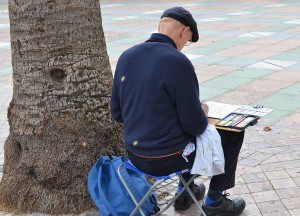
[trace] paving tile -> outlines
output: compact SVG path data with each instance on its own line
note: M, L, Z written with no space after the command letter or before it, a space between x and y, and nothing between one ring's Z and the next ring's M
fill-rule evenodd
M250 41L249 40L249 44L253 43L256 44L269 45L276 44L280 42L286 41L286 39L274 38L266 37L262 37L264 38L258 38L254 40ZM261 52L268 51L264 49L265 50L261 50L258 52L255 53L259 54Z
M289 173L285 170L277 170L279 171L275 171L265 172L265 174L269 180L281 179L288 178L290 177Z
M296 83L294 84L282 89L282 90L278 92L279 94L288 95L295 95L300 96L300 83ZM291 77L293 77L292 75Z
M244 44L238 45L233 48L237 49L248 50L249 52L251 51L255 51L259 50L264 49L264 46L266 46L261 44L247 43L249 44ZM276 51L278 50L274 50L272 51Z
M248 205L250 204L254 204L255 202L251 194L249 193L250 194L235 195L232 196L232 198L239 197L241 197L245 200L247 207L248 210Z
M255 153L246 158L239 161L239 164L250 166L256 166L262 162L263 161L271 157L272 155L273 154L268 154L259 152L255 152Z
M243 104L245 105L253 103L269 95L269 94L265 92L255 91L249 91L245 90L244 86L240 86L235 89L222 93L224 94L217 95L211 99L214 101L217 101L222 103L237 104Z
M276 190L276 192L280 198L280 199L284 199L293 198L300 197L300 191L298 187L292 187L288 188L280 189Z
M186 55L190 60L194 60L194 59L204 56L202 55L196 55L190 54L186 54Z
M267 62L262 61L258 62L248 66L248 67L253 68L266 69L275 70L279 70L283 69L282 67L268 63L268 62Z
M299 152L300 150L300 145L294 145L290 146L291 150L292 148L294 152Z
M300 177L300 168L290 168L292 169L287 169L288 174L293 178L298 177Z
M236 177L244 175L247 171L251 170L253 167L240 164L238 164L236 171Z
M300 108L300 100L297 100L298 96L294 95L287 95L279 94L278 92L269 96L258 101L257 100L258 104L262 104L266 107L274 109L281 111L286 111L291 112ZM280 101L280 103L277 102Z
M261 181L263 182L248 183L247 185L251 193L262 192L266 191L270 191L274 189L273 188L269 181Z
M250 58L237 57L233 57L231 58L230 58L226 60L220 62L220 64L227 65L236 65L245 67L246 66L251 65L256 62L258 61L258 59Z
M297 168L299 168L300 166L300 160L291 160L287 161L283 161L282 164L286 169Z
M295 187L297 186L295 182L294 182L292 178L286 178L284 179L272 180L270 181L274 188L275 189L291 188Z
M268 50L270 51L274 51L281 52L290 51L294 49L295 47L296 46L292 46L277 44L273 44L275 45L268 46Z
M271 201L280 200L278 196L275 191L271 190L272 191L266 191L254 193L252 193L254 199L256 203L267 202Z
M268 36L274 34L274 32L250 32L237 36L240 37L252 37L259 38Z
M300 20L293 20L289 21L285 22L285 23L290 24L300 24Z
M236 49L234 47L232 48L231 48L219 51L214 53L215 55L222 56L232 57L237 56L241 56L241 55L245 56L247 52L248 53L250 52L246 50Z
M255 38L246 38L236 37L232 37L234 38L226 39L226 42L231 43L241 44L244 43L254 41L257 39ZM233 48L231 49L235 49L237 48ZM242 48L241 50L243 50Z
M287 67L287 69L292 70L299 72L300 70L300 64L296 64L294 65L293 65L289 67Z
M247 204L246 207L246 208L241 216L261 216L260 211L256 204L252 203L251 204Z
M258 182L262 182L267 180L267 178L264 173L260 172L261 173L252 173L243 175L243 177L244 179L247 184L250 183Z
M273 120L275 120L283 118L287 116L288 114L289 116L290 111L277 110L273 110L275 111L272 111L272 113L268 115L268 119Z
M230 190L230 194L231 193L235 195L240 195L244 196L244 194L249 194L250 192L247 186L247 184L236 184L238 185L234 185L236 186Z
M256 151L252 149L248 149L244 148L244 147L246 144L245 143L243 144L243 148L240 153L239 156L240 159L239 160L246 158L252 155L252 154L256 152Z
M216 65L209 65L202 70L206 73L215 73L213 72L218 73L219 71L219 74L225 74L239 69L241 67L236 66L224 65L214 64Z
M263 151L265 149L270 149L270 144L268 143L266 143L263 141L259 142L249 143L247 146L248 151L249 150L252 149L257 151L258 149L260 152ZM268 155L268 157L263 157L262 157L264 161L269 159L270 158L267 158L272 155ZM261 160L260 164L262 162ZM272 152L271 150L270 153ZM266 152L265 150L264 152Z
M272 59L277 60L282 60L295 61L299 61L299 59L295 53L293 52L284 52L286 53L282 53L278 55L273 56Z
M298 209L299 208L300 198L300 197L296 197L298 198L294 198L282 199L281 200L288 210Z
M280 7L287 6L287 4L269 4L267 5L263 6L265 7Z
M288 52L295 53L300 53L300 48L296 48L291 50Z
M263 216L290 216L290 215L289 211L285 210L283 210L279 211L281 210L277 211L267 212L263 213ZM275 207L277 206L272 206Z
M281 70L282 68L282 67L268 63L268 62L267 62L262 61L258 62L248 66L248 67L253 68L265 69L276 70Z
M274 65L279 66L283 68L289 67L298 63L300 62L296 61L293 61L283 60L269 59L265 59L264 62L269 63Z
M0 68L0 75L3 75L12 74L12 67L8 67L4 68Z
M272 213L272 215L278 215L282 216L288 214L284 205L280 200L271 200L273 201L259 202L258 201L257 205L263 215L265 215L267 213ZM284 211L287 214L283 214Z
M187 54L205 55L211 54L217 52L221 50L223 50L223 48L209 47L200 47L202 48L198 48L186 51Z
M289 213L293 216L299 216L300 214L300 208L296 209L289 210Z
M295 82L286 81L272 80L263 78L261 79L256 79L251 82L247 83L244 84L246 85L241 86L241 89L248 92L255 91L255 92L259 91L262 92L266 92L271 93L280 91L283 87L287 87L293 85L294 83ZM266 104L265 107L268 107ZM259 102L258 104L260 104Z
M244 179L240 176L238 177L236 177L235 183L238 184L245 184L245 183Z
M201 99L204 100L209 100L211 98L224 93L224 92L228 91L228 89L222 88L218 88L212 87L201 85L200 88Z
M236 46L236 44L234 43L230 43L227 41L220 41L216 42L209 44L203 47L206 48L218 48L220 50L231 48Z
M269 52L268 47L265 47L262 51L258 52L256 51L252 51L242 54L240 54L241 57L250 58L262 59L266 59L277 55L281 52L271 51L270 50Z
M277 154L276 156L279 160L280 161L285 161L294 160L298 160L300 159L299 155L298 155L294 153L289 153L285 154Z
M292 26L288 24L276 24L278 25L274 25L260 29L262 31L278 32L288 29L290 29Z
M216 64L225 60L226 59L228 59L228 57L224 57L211 55L207 55L203 56L199 58L194 59L192 62L194 63L209 64Z
M276 146L275 148L275 146L271 148L260 149L259 151L262 153L266 153L268 154L275 155L279 153L285 152L286 153L293 152L293 150L287 145L289 144L285 144L288 146L284 146L279 143L278 142L278 147Z
M258 166L254 166L256 167L253 167L249 170L246 171L245 174L255 173L259 173L264 171Z
M266 75L264 78L264 79L268 79L285 81L292 82L299 82L300 80L300 73L298 72L286 70L280 70L282 71L277 71ZM299 87L299 83L296 83L284 89L280 92L283 94L296 94L299 92L295 90Z
M249 82L253 80L251 78L239 77L235 77L223 75L223 76L218 77L212 80L210 80L204 83L202 83L202 85L210 87L224 88L229 89L235 88L239 86Z

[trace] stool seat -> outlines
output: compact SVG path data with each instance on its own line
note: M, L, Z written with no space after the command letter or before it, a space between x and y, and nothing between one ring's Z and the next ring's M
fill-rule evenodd
M160 180L163 179L165 181L174 177L175 176L177 176L190 171L190 169L186 169L173 173L169 175L163 176L156 176L145 173L136 168L129 160L125 162L123 162L123 164L126 168L136 172L142 174L149 176L156 179L156 180Z
M188 186L192 183L195 178L199 176L199 175L194 174L188 182L187 182L183 179L182 174L190 171L190 169L187 169L172 173L168 175L162 176L156 176L145 173L142 171L138 169L129 161L124 161L118 168L118 175L125 188L129 194L136 206L136 207L129 216L134 216L138 210L142 216L146 216L145 215L141 207L145 201L145 200L149 198L155 188L156 187L163 182L173 178L173 177L178 176L182 183L183 183L183 187L165 207L158 212L151 215L159 215L166 211L176 200L185 190L187 190L189 194L199 209L201 213L202 216L206 216L206 215L202 208L202 203L200 204L195 197L193 193ZM150 188L143 198L139 201L135 198L133 194L130 190L125 181L121 173L121 170L122 166L135 172L149 176L157 180Z

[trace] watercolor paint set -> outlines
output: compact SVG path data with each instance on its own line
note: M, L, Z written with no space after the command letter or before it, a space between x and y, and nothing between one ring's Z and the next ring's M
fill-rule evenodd
M215 123L216 126L223 127L227 127L241 130L247 128L248 126L252 126L256 124L258 122L259 116L252 115L246 114L232 113Z

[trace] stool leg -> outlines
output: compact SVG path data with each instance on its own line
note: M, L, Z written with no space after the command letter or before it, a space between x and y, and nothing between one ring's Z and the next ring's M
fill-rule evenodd
M196 176L197 175L193 176L192 177L187 183L183 180L183 184L184 186L176 195L168 204L167 206L156 214L153 215L158 215L162 213L168 209L176 200L184 191L188 186L196 177ZM181 176L180 174L179 177L181 177L183 179Z
M149 197L156 186L160 184L160 183L164 181L162 180L157 181L153 186L152 184L152 186L144 196L141 201L137 204L136 203L136 208L134 209L130 215L130 216L134 216L138 209L139 210L141 211L141 208L143 204L146 200L148 197L149 199Z
M197 205L201 212L203 211L201 206L199 204L197 200L195 198L193 194L190 190L188 186L192 183L192 181L199 175L194 175L190 178L188 182L185 182L181 175L179 175L179 177L183 184L183 187L176 195L168 204L166 207L157 213L153 215L158 215L162 213L168 209L176 200L186 189L192 193L189 194L192 194L192 198L194 198L193 200ZM205 214L204 212L204 216L206 216ZM196 202L194 201L196 200Z
M188 187L191 182L190 180L186 183L182 176L180 174L179 177L184 186L183 190L185 187L186 189L190 195L194 202L197 206L201 212L201 214L202 216L206 216L206 215L202 208L202 204L200 205L195 197L193 193L190 189L189 187ZM191 179L193 180L199 175L193 175Z
M127 191L132 199L135 205L137 206L131 214L132 215L134 215L137 210L138 209L142 216L146 216L145 215L144 213L140 207L142 204L139 206L139 204L134 196L128 187L121 173L121 168L123 167L122 163L118 168L118 174L119 178Z

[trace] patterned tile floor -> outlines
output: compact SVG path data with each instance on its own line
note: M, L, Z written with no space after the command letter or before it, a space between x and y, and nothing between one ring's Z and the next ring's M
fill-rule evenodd
M260 105L274 109L272 113L259 121L257 125L247 129L244 144L240 155L236 180L236 187L228 191L233 196L241 196L246 200L247 205L243 215L282 216L286 215L299 216L300 212L300 64L300 0L241 1L233 0L190 0L186 1L172 0L162 0L158 2L153 0L100 0L103 23L110 60L113 70L120 54L126 49L147 39L152 32L156 32L159 18L164 9L174 6L182 6L190 10L197 21L200 38L199 42L186 47L183 51L193 63L199 80L201 99L234 104ZM8 133L9 128L6 117L6 111L12 95L12 72L10 50L9 21L7 7L7 1L0 0L0 150L0 179L4 157L3 145ZM200 215L193 205L189 210L182 212L177 212L171 207L164 215ZM267 124L273 129L268 132L262 130ZM176 187L176 182L170 182L169 191ZM210 180L203 178L203 180L207 186ZM10 215L1 212L0 215Z

